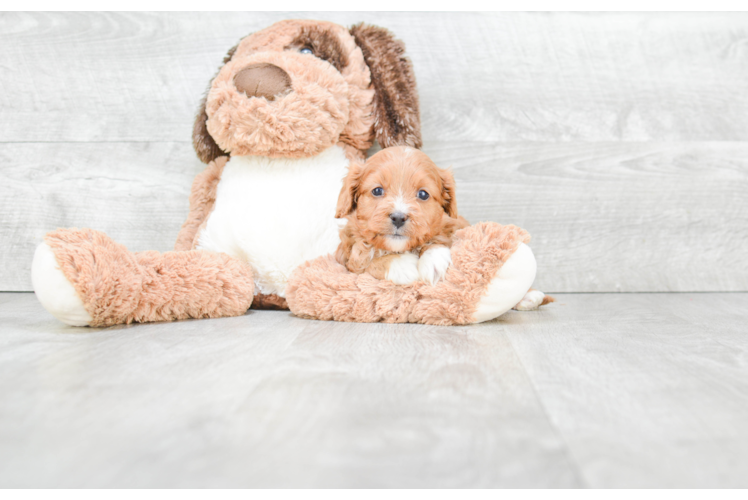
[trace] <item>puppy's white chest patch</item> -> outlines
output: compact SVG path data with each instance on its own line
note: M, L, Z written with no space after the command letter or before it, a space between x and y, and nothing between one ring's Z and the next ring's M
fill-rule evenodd
M276 159L254 156L232 157L225 166L217 188L215 205L204 228L199 235L197 248L211 251L224 252L247 262L253 267L256 293L285 295L285 288L291 272L303 262L335 251L339 242L339 226L344 222L334 218L337 201L343 179L347 173L348 161L341 147L333 146L315 157L298 159Z

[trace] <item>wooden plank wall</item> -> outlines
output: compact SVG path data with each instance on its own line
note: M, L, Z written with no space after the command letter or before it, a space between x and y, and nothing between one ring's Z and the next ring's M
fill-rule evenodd
M425 150L440 166L455 168L460 210L470 221L489 220L518 224L530 231L539 265L538 288L559 292L748 291L748 13L8 13L0 15L0 291L31 290L29 267L35 247L45 232L58 227L92 227L104 231L133 250L170 250L186 213L190 181L203 167L191 151L190 134L195 107L227 49L243 36L284 18L319 18L350 25L363 20L389 28L404 41L414 63L420 92Z

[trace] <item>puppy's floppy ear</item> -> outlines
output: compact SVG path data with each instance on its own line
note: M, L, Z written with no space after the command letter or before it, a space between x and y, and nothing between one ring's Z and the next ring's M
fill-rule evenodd
M412 63L405 55L405 48L403 42L394 38L393 34L384 28L361 23L349 29L356 43L361 49L366 63L370 69L372 84L375 90L375 129L376 139L383 148L398 145L406 145L420 149L422 144L420 128L419 103Z
M212 137L208 132L206 122L208 118L206 111L206 100L212 84L212 78L205 95L201 101L199 109L196 116L192 134L193 146L198 157L201 161L207 164L219 157L227 154L218 146ZM229 50L223 61L223 65L230 61L239 44L237 44Z
M451 169L446 169L444 170L440 170L439 174L441 179L442 187L442 191L443 207L445 211L449 216L454 218L458 217L456 198L455 193L455 181Z
M343 185L340 192L336 210L335 218L342 218L348 215L355 210L358 197L358 191L363 171L363 167L357 163L352 163L349 167L347 176L343 181Z

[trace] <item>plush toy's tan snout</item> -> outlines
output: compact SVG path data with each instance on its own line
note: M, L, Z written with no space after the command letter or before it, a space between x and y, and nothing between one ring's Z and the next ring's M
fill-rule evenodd
M252 155L295 158L315 156L334 144L344 147L349 158L362 158L376 137L381 146L406 145L418 148L421 144L418 100L411 62L405 56L404 45L385 29L361 24L348 29L332 23L306 20L289 20L280 22L247 37L228 52L223 66L213 80L196 120L193 132L193 142L199 158L207 163L223 155Z
M273 101L276 98L284 95L291 91L291 79L287 72L275 65L267 63L256 63L248 66L237 73L234 78L234 84L238 91L243 93L248 97L264 98L269 101Z
M253 155L296 158L313 156L336 144L349 121L352 104L351 92L355 91L336 68L322 59L292 50L246 50L234 55L214 79L206 105L208 131L222 149L234 155ZM260 96L247 96L256 93Z

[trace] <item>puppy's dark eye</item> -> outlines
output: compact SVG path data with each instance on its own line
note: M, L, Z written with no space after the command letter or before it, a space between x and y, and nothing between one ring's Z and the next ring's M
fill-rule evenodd
M300 53L305 54L313 55L313 52L311 48L307 47L302 47L299 51Z
M429 199L430 195L424 190L420 190L418 193L418 198L421 200L425 201Z
M372 190L372 195L376 197L378 197L382 196L384 192L383 188L379 187L377 187Z

